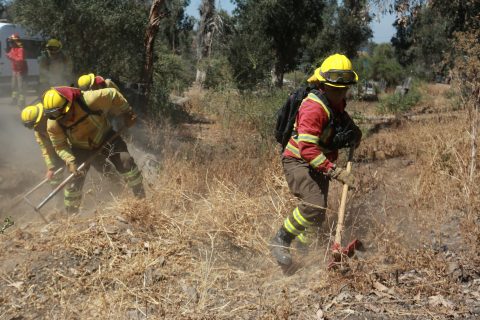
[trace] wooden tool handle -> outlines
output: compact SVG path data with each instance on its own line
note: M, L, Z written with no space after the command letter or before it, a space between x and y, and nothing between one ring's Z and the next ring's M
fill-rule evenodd
M348 189L348 184L344 184L343 187L340 205L338 215L338 219L336 228L335 243L340 245L341 247L341 236L343 231L344 225L345 212L346 204ZM353 155L354 151L354 150L353 146L349 151L348 161L347 163L346 170L349 174L351 172Z

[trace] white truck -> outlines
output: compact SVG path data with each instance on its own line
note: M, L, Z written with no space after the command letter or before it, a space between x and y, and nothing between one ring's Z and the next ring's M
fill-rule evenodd
M10 87L12 70L11 67L11 63L7 56L7 52L9 47L7 40L12 34L18 34L22 42L24 48L25 56L28 66L28 74L25 81L29 88L36 89L38 85L39 77L39 69L37 59L40 55L45 41L41 36L29 34L26 29L19 25L10 23L0 22L0 84L2 92L9 92L9 90L5 90Z

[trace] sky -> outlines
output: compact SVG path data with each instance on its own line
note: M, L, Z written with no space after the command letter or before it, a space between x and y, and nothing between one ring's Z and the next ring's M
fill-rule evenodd
M394 27L392 25L394 21L395 15L388 15L380 17L380 21L372 21L371 25L373 32L373 36L372 40L377 43L390 42L391 37L394 35L395 31ZM190 4L187 8L187 14L194 16L198 18L199 16L198 10L201 0L191 0ZM223 9L230 13L231 13L234 7L230 0L216 0L216 9Z

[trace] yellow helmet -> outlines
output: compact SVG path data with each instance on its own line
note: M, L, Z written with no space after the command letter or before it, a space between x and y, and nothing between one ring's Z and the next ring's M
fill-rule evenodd
M86 91L90 89L93 84L94 84L95 77L96 76L92 73L89 74L80 76L77 82L78 82L78 86L82 91Z
M344 55L339 54L335 54L326 58L320 67L315 70L313 75L306 81L311 82L319 81L333 87L344 88L350 85L355 84L358 80L358 76L353 70L351 61Z
M69 110L72 104L56 90L53 87L45 92L43 99L44 114L50 119L55 120L60 118L64 116Z
M46 45L47 50L51 50L56 51L60 50L62 47L62 43L58 40L53 38L49 40L48 41Z
M42 103L38 103L38 104L25 107L22 111L21 114L21 119L24 126L31 129L35 127L40 121L43 115L43 107Z

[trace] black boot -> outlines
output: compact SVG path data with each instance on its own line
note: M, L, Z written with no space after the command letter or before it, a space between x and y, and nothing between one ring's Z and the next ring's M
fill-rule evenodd
M273 238L271 243L272 247L272 253L278 263L282 266L290 266L292 262L292 259L289 248L291 243L295 236L286 231L282 226L278 231L274 238Z

